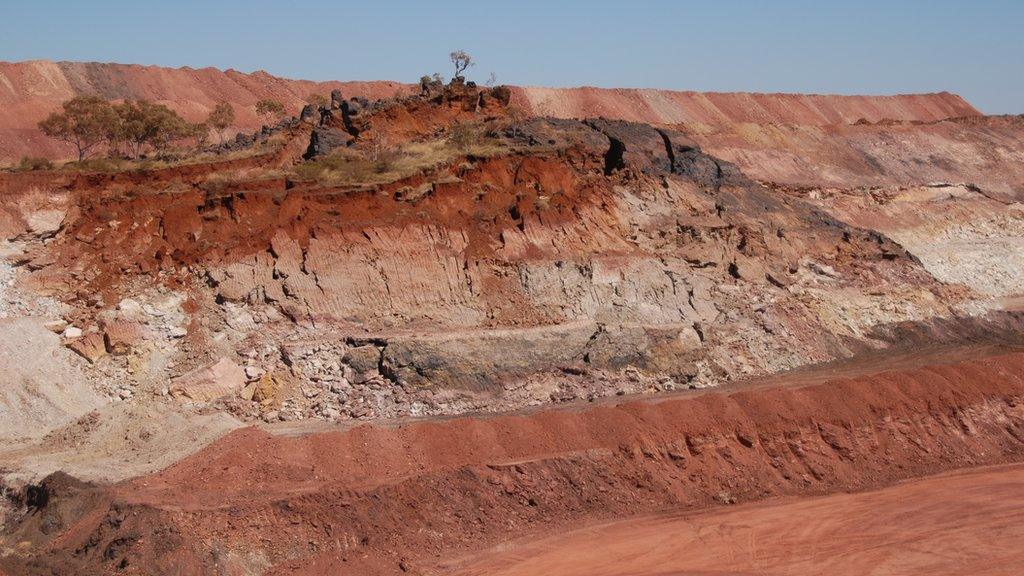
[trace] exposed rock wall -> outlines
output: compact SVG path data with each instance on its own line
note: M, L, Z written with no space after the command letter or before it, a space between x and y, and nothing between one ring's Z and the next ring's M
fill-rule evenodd
M170 274L187 283L199 279L229 311L240 337L276 342L298 339L339 342L372 341L382 348L378 374L408 390L430 389L495 394L528 375L565 369L637 369L668 386L703 385L719 378L784 369L845 354L869 344L872 326L953 314L958 299L935 296L942 288L892 241L836 221L802 200L780 196L742 176L734 167L705 154L681 133L623 122L553 123L538 120L522 130L580 139L570 148L474 159L434 169L430 182L420 176L367 190L288 190L285 181L259 181L235 191L211 193L201 185L180 187L172 194L152 195L144 179L103 185L111 192L86 195L29 280L40 288L118 303L135 275ZM435 397L427 413L487 409L491 400L471 398L452 405ZM607 151L620 149L622 167L608 171ZM428 192L410 199L401 191L425 186ZM255 328L268 321L284 332ZM629 386L641 390L653 384L637 381ZM316 366L302 366L308 375L318 375ZM565 397L550 389L541 396Z
M1024 143L1020 136L1024 128L1024 117L978 117L921 124L912 122L828 126L744 124L713 128L687 126L682 129L709 153L735 164L753 179L801 188L824 187L846 188L924 185L939 182L972 184L993 197L1006 201L1024 199Z

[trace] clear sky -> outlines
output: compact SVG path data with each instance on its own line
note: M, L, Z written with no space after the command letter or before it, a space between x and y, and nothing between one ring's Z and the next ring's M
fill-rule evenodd
M415 81L425 72L447 72L449 51L464 48L480 62L468 76L482 81L493 71L501 83L552 86L650 87L687 90L885 94L949 90L960 94L986 113L1024 113L1024 0L926 1L730 1L608 0L570 1L392 1L374 0L318 2L182 0L160 2L100 0L0 0L0 60L52 59L262 70L281 76L319 80L376 79Z

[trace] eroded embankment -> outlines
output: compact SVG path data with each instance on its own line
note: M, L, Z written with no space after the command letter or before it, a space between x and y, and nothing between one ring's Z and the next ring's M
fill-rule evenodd
M866 489L949 469L1022 460L1024 450L1024 353L1008 353L975 360L905 369L799 387L776 385L716 393L488 418L461 418L388 427L371 426L299 437L274 436L254 428L237 431L161 473L116 486L88 513L50 521L62 529L44 536L23 522L10 536L36 541L43 565L60 562L69 573L259 573L273 566L273 573L309 574L362 568L374 573L427 572L440 558L491 545L511 537L542 533L591 520L626 517L644 512L697 508L776 496Z

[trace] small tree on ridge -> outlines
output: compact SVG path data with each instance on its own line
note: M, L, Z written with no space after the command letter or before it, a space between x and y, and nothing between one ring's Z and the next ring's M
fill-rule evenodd
M462 73L470 67L475 65L472 56L463 50L457 50L450 53L450 59L453 64L455 73L453 78L462 78Z
M38 127L44 134L75 146L79 162L85 159L90 150L110 137L117 124L117 116L112 106L104 100L95 96L78 96L62 104L63 111L53 113L45 119L38 123Z

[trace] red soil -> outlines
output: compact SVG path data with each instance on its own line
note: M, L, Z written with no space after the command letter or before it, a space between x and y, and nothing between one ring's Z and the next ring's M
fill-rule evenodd
M281 100L289 112L296 113L311 93L325 94L339 88L346 97L384 98L415 89L412 85L395 82L316 82L280 78L261 71L249 74L233 70L201 69L96 63L29 61L13 63L0 61L0 162L16 160L25 154L69 158L71 150L38 132L36 123L73 96L92 93L111 100L143 98L168 105L192 122L204 118L219 100L234 104L239 130L250 130L261 125L254 106L261 97ZM579 88L514 88L513 101L529 113L566 118L603 117L659 124L699 123L717 127L743 122L810 125L851 124L863 119L873 122L882 120L929 121L980 114L959 96L947 93L891 96L854 96L685 92L658 90Z
M190 459L154 477L130 485L127 498L150 502L174 502L177 508L201 508L249 501L248 492L255 488L268 497L317 487L341 479L349 489L369 489L416 475L477 464L522 462L597 449L617 450L624 444L651 445L661 448L675 440L688 439L684 449L694 452L720 434L730 438L728 444L760 441L762 448L770 435L805 426L854 428L876 419L870 415L882 413L928 413L928 403L942 398L952 407L959 401L986 396L998 390L1003 397L1017 396L1024 392L1024 353L994 357L990 362L968 361L953 365L902 370L849 380L834 380L794 389L773 381L773 387L723 394L685 395L655 402L629 402L577 411L557 410L480 419L459 418L444 422L417 422L392 428L366 425L347 431L295 437L274 436L256 429L241 430ZM823 463L832 473L819 475L851 482L873 475L869 469L848 469L841 461ZM168 493L200 476L205 484L186 495ZM756 451L741 464L736 453L730 465L752 464L772 454ZM853 452L856 446L831 446L832 451ZM721 461L703 475L717 477ZM813 460L801 472L815 469ZM1024 405L1014 408L1024 417Z
M947 365L931 365L792 388L782 378L771 386L567 410L357 428L298 437L275 436L256 429L240 430L160 473L114 487L108 501L40 548L44 558L67 563L69 573L106 573L121 565L125 574L221 569L239 571L254 554L267 560L277 574L322 574L346 569L382 573L431 571L435 563L517 537L560 531L583 522L628 517L643 513L704 508L725 502L869 489L954 468L1019 461L1024 457L1024 353L1012 353Z
M583 88L548 88L524 87L515 90L514 101L533 114L563 118L604 117L653 124L698 124L723 127L739 123L780 124L820 126L835 124L852 124L862 120L873 122L892 120L929 122L955 117L980 115L978 111L959 96L946 92L941 93L886 96L860 96L741 93L709 93L657 90Z
M506 545L456 566L446 566L441 573L457 575L529 576L555 573L561 576L652 576L656 575L769 574L780 576L819 574L858 576L865 574L911 576L963 575L1016 576L1024 564L1024 525L1018 521L1024 512L1024 465L939 476L900 484L875 492L838 495L740 506L701 514L653 517L594 526L525 543Z
M29 61L16 63L0 62L0 160L16 160L23 155L42 155L52 157L69 157L69 148L44 136L36 128L36 123L50 113L59 109L61 103L78 95L93 94L110 100L145 99L169 106L190 121L202 121L219 101L228 101L235 107L237 128L246 131L257 128L263 123L255 112L255 103L262 98L273 98L282 102L289 113L296 115L311 94L327 95L334 89L340 89L346 97L386 98L411 90L409 85L396 82L317 82L280 78L261 71L249 74L231 70L179 68L164 68L155 66L70 62Z

